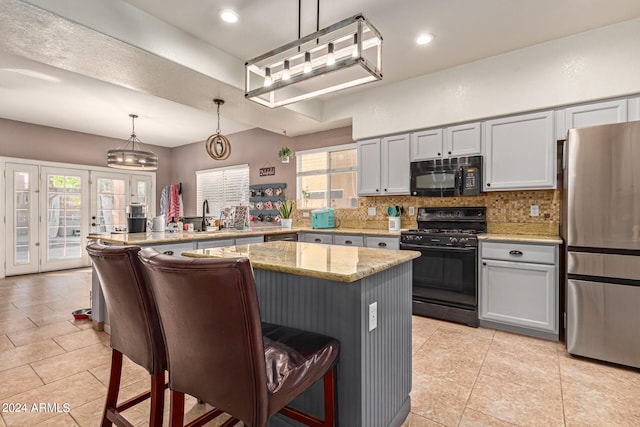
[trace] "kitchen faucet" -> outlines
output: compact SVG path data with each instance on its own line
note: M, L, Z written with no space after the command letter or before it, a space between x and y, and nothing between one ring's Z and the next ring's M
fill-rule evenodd
M205 215L210 213L209 208L208 200L206 198L203 203L203 207L202 210L203 214L202 219L201 231L206 231L207 227L207 223Z

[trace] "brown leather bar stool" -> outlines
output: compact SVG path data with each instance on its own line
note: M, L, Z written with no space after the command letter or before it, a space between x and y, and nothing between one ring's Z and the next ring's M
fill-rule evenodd
M113 422L118 426L131 426L121 412L150 398L150 416L149 423L151 427L161 426L163 417L166 361L166 353L158 316L153 296L138 256L139 247L125 246L106 246L99 242L88 243L87 250L100 280L106 303L111 332L112 361L107 396L101 426L111 426ZM117 405L122 371L123 355L147 370L151 376L151 390Z
M239 420L250 426L265 426L268 418L278 412L309 426L333 426L335 422L335 374L340 342L327 336L273 324L261 323L253 271L249 259L193 259L170 257L147 247L139 255L147 272L158 308L167 350L171 404L171 426L182 426L184 421L184 393L188 394L213 406L214 410L193 421L190 426L201 425L225 412L235 417L223 425L232 425ZM324 421L286 406L320 378L324 379Z

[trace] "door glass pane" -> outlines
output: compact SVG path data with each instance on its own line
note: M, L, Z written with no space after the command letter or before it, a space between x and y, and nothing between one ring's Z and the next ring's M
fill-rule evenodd
M15 202L14 209L14 225L13 229L15 246L14 251L14 265L30 264L31 256L29 249L30 225L29 221L31 212L31 208L29 202L29 195L31 183L29 173L15 171L14 176Z
M80 209L82 205L81 185L82 181L80 176L55 174L47 176L47 228L48 260L58 260L78 258L82 255L79 249L81 244L80 227Z
M125 179L101 178L97 178L97 212L96 221L98 233L108 233L116 230L116 228L121 229L126 228L126 200L127 196L126 192L127 188Z

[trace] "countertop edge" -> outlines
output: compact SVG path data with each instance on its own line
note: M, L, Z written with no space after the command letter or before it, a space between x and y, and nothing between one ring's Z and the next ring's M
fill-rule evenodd
M556 244L559 245L563 243L563 240L559 237L545 236L527 235L505 234L501 234L488 233L484 234L479 234L478 239L482 241L498 241L511 242L534 243Z
M393 267L413 260L419 257L421 253L417 251L401 250L393 250L370 248L357 248L355 247L351 249L365 252L372 251L386 251L389 255L384 260L366 268L360 267L360 269L352 273L339 273L328 271L320 271L296 266L276 264L253 259L249 256L253 268L297 275L305 277L317 278L346 283L352 283ZM257 244L241 245L222 248L218 248L183 251L181 255L186 257L197 258L228 258L222 254L214 254L217 252L226 250L229 251L229 257L248 257L243 253L250 252L250 247L261 245L269 245L269 243L255 243ZM332 245L319 245L314 243L294 242L290 242L304 245L325 246L334 246Z

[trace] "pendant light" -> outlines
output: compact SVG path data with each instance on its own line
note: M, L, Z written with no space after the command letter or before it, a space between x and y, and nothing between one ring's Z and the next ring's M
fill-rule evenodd
M231 150L230 142L227 137L221 134L220 123L220 106L224 104L225 101L221 99L214 99L213 101L217 106L218 126L216 130L216 133L208 137L205 143L206 150L209 156L215 160L225 160L230 156Z
M319 28L320 14L320 0L317 0L316 15L316 32L301 38L301 0L298 2L298 39L245 62L245 98L270 108L275 108L382 79L382 34L361 14L355 15L322 29Z
M137 170L152 171L157 170L158 164L158 157L154 152L142 150L142 143L137 137L135 133L135 119L139 117L134 114L128 114L132 119L132 132L130 137L124 144L117 148L108 151L107 160L107 166L112 168L130 170Z

